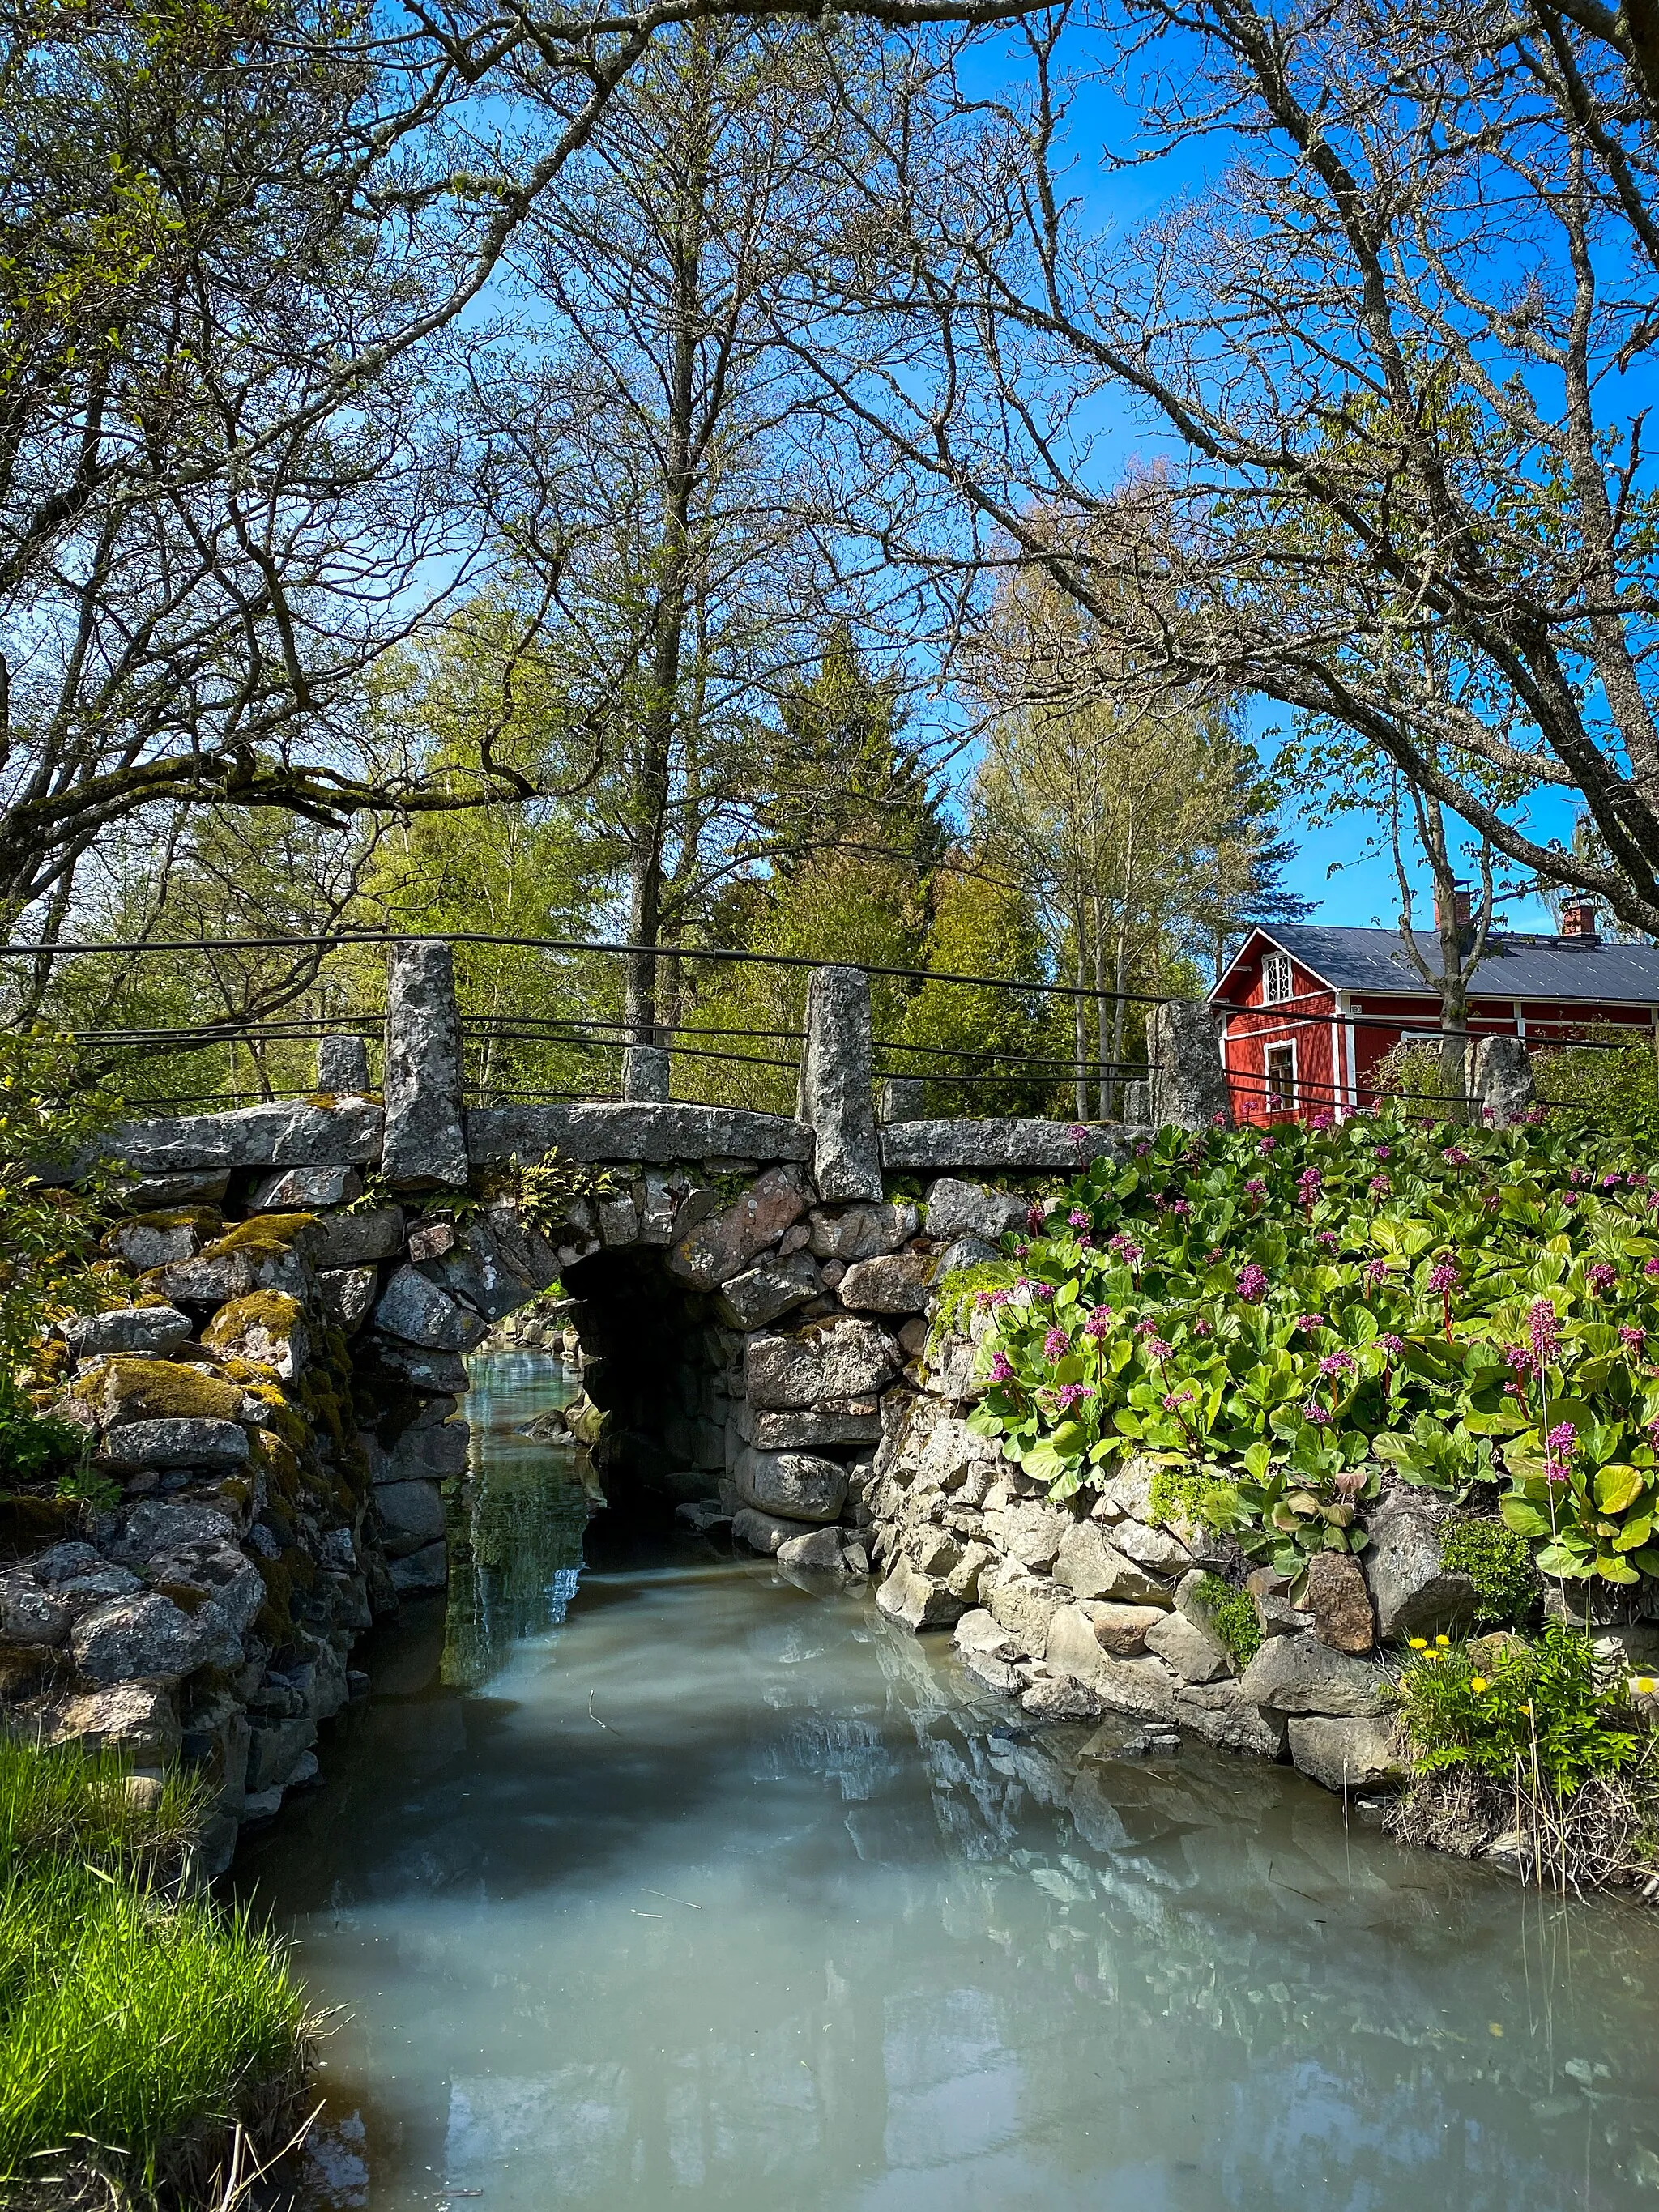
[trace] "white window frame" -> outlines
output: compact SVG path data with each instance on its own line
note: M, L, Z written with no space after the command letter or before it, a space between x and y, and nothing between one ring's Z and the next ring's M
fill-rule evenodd
M1271 952L1262 963L1263 1003L1272 1005L1285 1003L1296 996L1293 963L1288 956L1281 952Z
M1294 1039L1269 1043L1264 1048L1263 1103L1266 1112L1286 1112L1293 1114L1297 1110L1298 1079L1297 1044ZM1274 1096L1273 1073L1274 1059L1279 1054L1288 1057L1291 1091L1287 1098L1280 1099Z

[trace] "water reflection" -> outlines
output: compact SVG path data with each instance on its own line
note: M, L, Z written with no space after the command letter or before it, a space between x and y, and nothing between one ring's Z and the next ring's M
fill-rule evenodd
M904 1638L860 1600L803 1594L764 1565L725 1564L691 1540L606 1561L605 1517L590 1532L595 1559L562 1627L535 1624L479 1690L460 1688L435 1625L401 1631L327 1764L337 1779L272 1834L246 1873L297 1925L302 1962L320 1999L352 2008L331 2059L331 2107L308 2173L310 2208L432 2206L473 2191L489 2212L706 2204L729 2212L1049 2212L1453 2204L1462 2212L1645 2205L1659 2185L1659 2118L1650 2048L1659 1931L1635 1908L1545 1906L1490 1873L1397 1850L1292 1772L1196 1753L1160 1765L1083 1757L1087 1731L1010 1732L1007 1710L976 1697L937 1642Z

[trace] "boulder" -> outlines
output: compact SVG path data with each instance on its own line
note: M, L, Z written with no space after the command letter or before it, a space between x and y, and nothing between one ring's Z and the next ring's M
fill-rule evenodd
M419 1222L408 1236L405 1249L408 1259L416 1265L441 1259L454 1249L456 1237L453 1224L446 1218Z
M173 1694L155 1682L125 1680L71 1699L58 1717L52 1741L76 1740L89 1748L117 1751L139 1766L166 1766L179 1756L183 1739Z
M778 1547L775 1555L780 1565L805 1571L842 1573L847 1571L842 1533L833 1527L822 1527L787 1540Z
M131 1509L118 1542L111 1547L114 1557L122 1564L142 1566L151 1558L197 1544L213 1545L232 1542L234 1533L229 1514L198 1503L147 1499Z
M771 1246L807 1211L809 1194L802 1173L792 1165L768 1168L743 1195L719 1211L696 1218L685 1229L678 1217L667 1263L669 1273L696 1288L714 1289L745 1270L761 1252ZM682 1215L689 1210L690 1193Z
M813 969L810 974L799 1087L800 1118L813 1132L813 1176L823 1200L881 1200L883 1194L882 1156L872 1098L873 1047L868 977L858 968L836 964Z
M1277 1759L1284 1749L1285 1723L1275 1713L1264 1713L1244 1694L1243 1683L1224 1677L1208 1683L1187 1683L1153 1655L1121 1660L1104 1656L1091 1686L1110 1710L1144 1718L1157 1718L1192 1731L1217 1747Z
M438 1540L390 1564L390 1578L394 1590L401 1596L416 1597L434 1594L444 1589L449 1577L447 1544Z
M1005 1555L1020 1565L1034 1571L1046 1571L1055 1565L1056 1557L1078 1524L1064 1511L1036 1500L1018 1500L1006 1508L999 1534Z
M927 1307L931 1261L921 1254L906 1251L858 1261L848 1266L836 1290L842 1304L850 1310L898 1315L921 1312Z
M1091 1510L1091 1518L1113 1526L1127 1518L1149 1522L1152 1481L1157 1470L1154 1462L1138 1456L1127 1462L1120 1469L1100 1485L1097 1497Z
M230 1178L228 1168L159 1175L139 1179L117 1178L112 1188L125 1206L134 1214L197 1204L219 1206L226 1197Z
M1446 1570L1440 1559L1440 1526L1443 1516L1429 1502L1396 1495L1384 1499L1367 1517L1371 1540L1364 1556L1364 1572L1375 1605L1377 1632L1383 1641L1449 1631L1471 1620L1477 1597L1468 1577Z
M915 1632L953 1626L968 1608L969 1601L956 1595L945 1581L924 1574L902 1561L878 1587L876 1601L884 1613Z
M775 1554L782 1545L808 1532L799 1521L769 1514L750 1506L743 1506L732 1517L732 1540L750 1550L769 1556Z
M738 1408L738 1430L744 1441L764 1451L834 1448L880 1441L881 1421L878 1406L875 1400L854 1400L841 1405L786 1412L756 1411L744 1400Z
M199 1220L189 1215L169 1219L166 1217L119 1222L106 1238L106 1246L131 1267L143 1273L194 1256L205 1240Z
M1356 1558L1343 1553L1323 1552L1314 1554L1309 1564L1304 1605L1322 1640L1337 1650L1357 1655L1370 1651L1376 1641L1371 1601L1363 1572Z
M385 1333L422 1348L457 1352L474 1348L488 1332L483 1321L413 1267L405 1264L393 1274L374 1311L375 1326Z
M1170 1530L1126 1516L1111 1526L1111 1541L1119 1551L1139 1565L1164 1577L1179 1577L1193 1565L1193 1553Z
M715 1306L720 1319L732 1328L745 1330L758 1328L819 1294L823 1286L817 1267L805 1251L799 1251L787 1257L770 1256L723 1283Z
M465 1188L470 1161L463 1117L463 1074L460 1034L454 991L453 950L447 942L427 940L392 946L388 957L384 1090L386 1104L381 1172L394 1187Z
M917 1209L912 1205L891 1202L856 1204L833 1213L817 1208L810 1215L810 1249L819 1261L836 1260L846 1265L896 1252L916 1234L919 1224Z
M423 1347L390 1337L379 1340L374 1348L380 1364L404 1376L417 1390L440 1395L460 1395L470 1387L470 1374L459 1352Z
M493 1322L514 1313L556 1278L558 1263L551 1248L538 1238L538 1250L502 1210L497 1208L488 1218L467 1221L443 1261L441 1272L443 1285L468 1306Z
M1172 1592L1145 1568L1127 1556L1100 1524L1091 1521L1069 1523L1060 1543L1054 1563L1055 1577L1079 1598L1101 1599L1137 1606L1156 1606L1168 1610L1173 1604Z
M1098 1720L1102 1711L1101 1700L1094 1692L1079 1682L1064 1676L1049 1676L1040 1679L1024 1692L1020 1698L1021 1707L1032 1719L1046 1723L1090 1723Z
M994 1249L978 1237L964 1237L953 1240L932 1264L929 1280L936 1291L951 1274L993 1262L999 1257Z
M103 1442L102 1457L122 1467L161 1468L193 1467L228 1469L241 1467L249 1458L250 1445L246 1431L235 1421L199 1418L135 1420L109 1431Z
M372 1266L325 1271L318 1277L319 1300L325 1318L348 1335L354 1334L366 1320L374 1301L379 1271Z
M445 1536L445 1510L441 1494L436 1482L417 1480L380 1484L375 1486L374 1501L385 1530L385 1547L389 1558L404 1557Z
M926 1194L927 1234L931 1238L947 1243L960 1237L975 1237L994 1245L1000 1237L1024 1225L1028 1203L1022 1196L952 1177L942 1177L932 1183Z
M59 1324L62 1334L78 1359L118 1353L137 1353L162 1360L192 1335L191 1320L168 1304L119 1308L95 1314L73 1316Z
M838 1462L804 1452L764 1453L750 1448L740 1454L734 1476L744 1503L765 1514L782 1516L798 1522L830 1522L838 1519L847 1498L848 1470Z
M967 1337L953 1334L939 1339L927 1363L922 1379L922 1388L940 1398L959 1403L971 1402L982 1396L987 1385L984 1376L978 1373L978 1349Z
M37 1583L48 1586L64 1584L99 1570L104 1564L101 1553L92 1545L76 1540L64 1540L32 1557L27 1563L28 1572Z
M229 1302L219 1310L203 1331L202 1342L208 1348L271 1368L283 1381L294 1381L310 1362L313 1348L310 1331L299 1302L283 1291L260 1291Z
M211 1636L197 1620L164 1595L152 1595L117 1599L85 1614L71 1631L70 1649L78 1670L90 1682L107 1685L136 1676L154 1682L176 1682L220 1654ZM241 1656L238 1649L225 1663L236 1664Z
M812 1406L819 1402L878 1395L899 1372L899 1357L890 1338L873 1322L850 1318L810 1328L798 1336L768 1335L750 1337L744 1352L745 1395L756 1409L787 1410Z
M286 1169L258 1179L249 1199L248 1212L313 1212L353 1202L363 1194L363 1178L356 1166L342 1164Z
M314 1222L306 1233L306 1248L317 1268L328 1271L363 1267L393 1255L402 1249L404 1237L404 1215L400 1206L387 1204L357 1213L333 1215Z
M1267 1638L1246 1668L1239 1684L1244 1695L1254 1704L1287 1714L1375 1717L1385 1710L1380 1692L1385 1679L1379 1668L1333 1650L1311 1632Z
M1044 1657L1051 1621L1071 1601L1070 1593L1048 1577L1031 1575L1011 1563L991 1575L981 1575L980 1597L999 1624L1014 1638L1021 1649L1036 1659Z
M1332 1791L1397 1786L1409 1779L1409 1764L1395 1725L1389 1721L1363 1717L1297 1717L1287 1723L1291 1756L1297 1767Z
M18 1570L0 1573L0 1640L11 1644L46 1647L63 1643L70 1633L74 1608L62 1595L44 1590L33 1579Z
M112 1599L133 1594L144 1587L141 1577L127 1567L106 1562L88 1571L58 1584L56 1592L76 1619Z
M278 1720L270 1724L253 1728L250 1733L246 1771L246 1788L251 1796L288 1785L302 1758L313 1749L317 1739L317 1724L314 1719L301 1717Z
M1010 1662L1020 1655L1020 1645L987 1608L976 1607L963 1614L954 1627L953 1642L959 1653Z
M409 1481L431 1481L463 1474L467 1468L471 1431L465 1420L449 1420L414 1425L403 1431L390 1447L383 1447L373 1434L364 1433L362 1440L369 1464L371 1480L377 1486Z
M1145 1646L1188 1683L1209 1683L1231 1674L1231 1663L1226 1650L1180 1610L1158 1615L1145 1636Z
M633 1244L638 1238L640 1220L631 1195L624 1194L597 1200L595 1209L601 1243L607 1247L618 1248Z
M112 1428L118 1424L167 1419L198 1418L219 1421L234 1421L240 1414L243 1399L241 1388L198 1367L157 1358L113 1356L91 1369L71 1386L69 1395L72 1406L80 1408L101 1428Z

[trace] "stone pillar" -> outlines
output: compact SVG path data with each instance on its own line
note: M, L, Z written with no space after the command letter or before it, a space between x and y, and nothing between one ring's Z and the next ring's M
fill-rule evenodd
M916 1078L888 1078L881 1083L878 1096L878 1121L884 1124L913 1121L924 1118L924 1079Z
M873 1042L868 981L862 970L845 965L813 969L810 976L799 1088L799 1115L815 1131L814 1176L821 1195L827 1200L879 1200L883 1194L879 1144L872 1100Z
M1151 1121L1150 1086L1146 1079L1132 1079L1125 1084L1123 1092L1122 1119L1125 1124L1132 1126L1146 1126Z
M388 964L386 1036L384 1176L394 1186L464 1188L469 1177L463 1117L461 1039L454 989L452 948L446 942L424 939L392 947Z
M1535 1101L1534 1066L1524 1041L1518 1037L1488 1036L1477 1040L1472 1052L1471 1103L1477 1118L1496 1127L1510 1127L1525 1121Z
M360 1096L367 1092L369 1080L367 1042L362 1036L351 1034L325 1036L318 1042L316 1081L319 1092L337 1096Z
M666 1103L671 1097L671 1068L669 1050L662 1047L630 1045L623 1049L621 1093L623 1101L640 1103Z
M1210 1127L1220 1117L1230 1126L1231 1119L1229 1095L1221 1063L1217 1018L1207 1006L1173 1000L1154 1007L1148 1025L1151 1121L1153 1126L1196 1129Z

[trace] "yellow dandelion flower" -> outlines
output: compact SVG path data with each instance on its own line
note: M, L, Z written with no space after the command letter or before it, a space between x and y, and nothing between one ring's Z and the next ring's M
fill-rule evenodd
M1409 1648L1415 1651L1423 1651L1427 1649L1426 1641L1421 1638L1413 1638L1409 1640Z
M1487 1679L1479 1675L1472 1678L1470 1685L1471 1690L1478 1694L1485 1692L1489 1686Z
M1635 1693L1644 1695L1653 1694L1659 1687L1659 1681L1650 1676L1638 1676L1632 1678L1631 1686Z
M1449 1645L1449 1638L1443 1634L1436 1636L1436 1646L1440 1649L1447 1649Z

